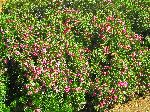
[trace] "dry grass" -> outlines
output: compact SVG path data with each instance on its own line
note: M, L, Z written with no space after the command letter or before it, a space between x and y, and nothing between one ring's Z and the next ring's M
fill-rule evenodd
M2 12L2 4L6 2L6 0L0 0L0 12Z
M139 98L140 99L132 99L134 100L127 102L129 103L123 104L122 105L120 104L116 105L113 109L109 110L112 112L150 112L150 95L147 95L147 96Z

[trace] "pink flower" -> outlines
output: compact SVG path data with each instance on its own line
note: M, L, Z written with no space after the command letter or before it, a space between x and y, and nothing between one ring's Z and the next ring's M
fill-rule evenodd
M35 42L33 46L36 47L39 45L36 43Z
M56 66L59 67L60 65L60 61L58 61L57 63L56 61Z
M105 30L105 28L103 26L100 30L100 32L104 32Z
M28 37L30 35L26 33L25 32L24 37Z
M35 109L34 112L41 112L41 109Z
M84 80L84 78L80 78L80 82L83 82Z
M133 52L131 55L133 60L135 60L136 54L136 52Z
M99 37L103 40L104 40L105 42L106 38L104 35L100 34L99 33Z
M74 24L76 25L81 21L78 20L74 20Z
M48 64L47 63L46 59L43 59L42 64L44 65Z
M4 62L6 65L8 63L8 59L5 59Z
M30 32L33 28L32 26L29 26L29 27Z
M95 91L92 96L96 96L97 95Z
M5 40L8 42L10 42L10 39Z
M95 16L93 16L93 22L95 22L98 18Z
M68 26L68 23L72 20L68 18L65 22L64 25L64 26Z
M132 49L130 45L127 45L123 47L125 48L123 49L127 50L131 50Z
M29 67L29 66L28 62L26 62L23 64L27 67Z
M81 89L81 87L79 87L75 88L76 91L80 91Z
M123 68L122 69L120 72L121 75L124 75L127 71L127 69Z
M105 54L109 54L109 50L110 50L109 46L105 46L104 48L104 52Z
M104 0L104 2L110 2L111 4L112 0Z
M107 71L103 71L102 74L106 76L107 74L108 76L108 72Z
M43 48L42 50L45 54L47 52L46 49L47 48Z
M38 53L34 52L33 53L32 52L33 56L38 56Z
M29 92L26 94L31 95L34 93L32 91L27 91Z
M88 94L90 92L87 90L85 90L85 93Z
M100 97L104 94L102 92L99 92L98 96Z
M108 20L106 21L113 21L114 19L114 17L110 16L109 15L106 19Z
M30 86L28 85L24 85L24 89L28 90Z
M61 54L57 54L57 56L55 57L59 58L63 55Z
M112 26L108 25L106 27L106 32L110 32L109 33L111 32L111 27Z
M20 55L20 52L18 51L15 52L16 55Z
M20 48L24 48L25 46L22 44L20 44Z
M125 33L126 33L126 28L123 28L122 32Z
M134 37L136 40L142 41L143 37L137 34L135 34Z
M64 34L65 34L71 31L71 28L68 28L64 29Z
M137 62L137 65L140 66L142 65L142 62Z
M114 100L117 101L118 97L119 96L114 96Z
M39 67L37 67L36 70L38 75L40 75L42 73L42 69Z
M67 94L70 90L70 87L68 86L65 87L65 91Z
M87 53L90 53L92 51L88 48L86 48L83 50Z
M150 87L150 83L148 83L148 87Z
M118 44L119 47L123 48L124 47L122 43L120 41Z
M104 69L110 69L111 67L106 65L105 67L104 65Z
M27 78L28 76L28 74L26 72L23 76Z
M39 89L34 89L34 93L38 93L39 91Z
M0 31L2 34L6 34L5 33L3 29L0 29Z
M71 80L73 79L69 80L69 83L72 84L73 80Z
M47 76L50 78L53 76L50 74Z
M118 23L122 24L120 25L125 25L125 21L124 23L121 19L118 19Z
M114 94L115 93L115 89L113 87L110 91L111 94Z
M104 107L106 103L104 100L102 101L101 101L99 105L101 106L99 107Z
M118 81L118 86L121 87L127 87L129 85L127 84L129 83L120 81L119 83Z
M39 67L35 68L34 68L33 72L35 73L33 74L40 75L42 73L42 69Z
M79 74L76 74L77 77L81 76L81 74L77 73Z

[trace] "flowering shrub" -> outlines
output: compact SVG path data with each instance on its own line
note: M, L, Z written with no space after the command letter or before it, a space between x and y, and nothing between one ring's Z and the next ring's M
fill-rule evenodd
M62 2L54 1L49 3L51 9L47 9L40 17L35 16L35 14L26 12L23 16L20 11L14 9L17 14L1 14L1 24L0 28L1 34L1 53L3 64L4 66L9 65L9 62L13 60L19 63L20 69L17 78L22 81L22 85L19 90L21 92L26 94L20 97L16 101L24 103L23 110L30 111L34 110L35 112L44 111L77 111L93 109L92 111L105 110L115 103L126 101L127 97L135 92L145 92L149 90L149 77L148 79L150 61L148 61L149 49L145 46L140 46L143 41L143 36L132 32L129 20L125 20L125 16L114 9L114 2L110 0L100 1L102 7L93 2L88 2L91 7L87 8L85 2L78 4L80 6L75 9L69 8L78 5L76 2L71 2L67 5L68 2ZM94 12L92 7L94 4L97 8L102 9L107 6L107 8L103 10L97 10ZM15 104L15 100L9 103L12 108ZM47 7L44 3L43 7ZM19 18L21 14L23 18Z
M7 108L4 102L5 102L6 88L7 90L6 84L5 86L6 81L5 83L6 79L6 77L4 76L0 76L0 100L1 98L0 103L0 108L1 106L0 110L3 111L8 112L9 110L9 108ZM2 74L2 71L0 71L0 74Z
M115 5L118 10L124 13L129 20L130 20L132 28L133 31L139 34L143 34L141 35L146 36L148 35L149 25L148 23L150 22L149 17L149 6L147 1L145 0L137 0L132 2L124 1L125 0L121 1L115 1ZM121 4L119 3L121 2Z

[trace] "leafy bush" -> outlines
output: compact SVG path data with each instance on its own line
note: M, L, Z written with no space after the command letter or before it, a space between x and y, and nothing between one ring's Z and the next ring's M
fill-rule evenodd
M108 109L114 103L126 101L130 95L137 91L144 92L149 90L149 77L148 79L150 61L147 57L149 54L149 49L145 46L140 46L143 41L143 37L133 32L131 29L130 21L125 18L123 14L116 8L113 2L105 1L100 2L87 0L83 2L77 2L79 1L71 2L66 1L60 2L56 1L48 1L44 1L39 3L35 1L33 5L28 1L18 1L8 2L4 8L9 9L17 3L24 4L17 6L20 8L12 8L12 13L6 13L4 9L4 13L0 15L2 19L0 20L1 24L0 26L1 32L1 53L3 65L7 65L6 68L11 68L8 63L13 61L12 67L17 66L19 67L15 69L9 69L12 74L17 77L17 81L11 85L19 85L19 92L20 96L10 102L10 107L17 109L17 105L23 105L22 108L27 112L35 110L62 112L67 111L71 112L76 111L88 110L95 111ZM42 9L40 18L36 13ZM49 6L45 4L49 2ZM37 9L39 5L41 9Z
M150 29L149 22L150 22L149 17L150 19L149 10L149 5L147 1L148 0L135 0L130 2L125 0L121 0L123 1L116 1L115 5L118 10L124 13L125 16L126 14L126 18L130 20L132 27L132 31L137 32L135 33L142 34L145 38L145 36L149 35L149 34L148 30Z
M7 88L5 84L7 79L6 78L3 74L2 70L0 70L0 112L5 112L3 111L8 112L9 112L9 108L7 107L6 106L4 102L5 102L6 98L5 97Z

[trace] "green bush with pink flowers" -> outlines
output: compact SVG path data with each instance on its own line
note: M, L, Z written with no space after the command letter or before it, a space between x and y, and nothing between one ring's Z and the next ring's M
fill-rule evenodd
M95 0L94 1L86 0L82 2L78 1L71 2L71 0L57 1L45 0L37 2L38 1L27 1L29 0L19 1L16 0L11 2L6 3L4 7L4 11L0 16L1 17L0 22L0 45L1 67L5 72L1 75L0 79L2 79L1 84L0 91L3 91L1 104L2 106L1 110L7 109L7 111L23 111L28 112L32 111L39 112L72 112L93 111L91 112L109 110L115 103L122 103L128 101L135 92L141 93L145 93L149 91L150 81L149 75L150 73L150 62L148 56L150 55L149 48L149 35L144 36L136 33L133 30L133 22L131 18L130 12L126 18L127 14L118 8L122 4L108 0L101 1ZM141 22L140 25L144 29L136 29L136 32L140 32L149 28L148 23ZM147 12L148 10L141 11L145 14L140 18L148 17ZM134 9L131 5L126 2L127 9ZM141 1L143 4L146 3Z

